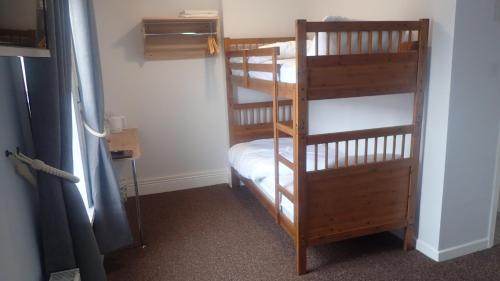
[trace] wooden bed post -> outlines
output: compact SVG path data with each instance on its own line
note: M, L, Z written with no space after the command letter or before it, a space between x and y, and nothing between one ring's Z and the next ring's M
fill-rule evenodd
M420 20L419 38L417 83L417 87L414 96L413 123L412 143L411 154L412 161L411 164L411 173L410 177L408 206L407 219L407 227L405 228L404 249L408 251L414 249L415 245L414 233L415 213L415 205L416 191L418 187L418 183L421 136L423 115L424 95L424 86L425 70L427 62L428 37L429 29L429 20L427 19Z
M276 216L275 218L278 225L280 224L281 194L279 187L280 178L279 173L279 157L278 159L280 149L279 144L280 132L278 128L279 118L279 108L278 85L278 72L277 57L277 53L279 53L279 48L274 48L272 55L272 66L273 70L272 75L273 75L272 79L273 83L272 97L273 107L272 112L273 118L273 129L274 157L274 162L275 184L275 206Z
M227 56L225 56L226 72L227 101L228 118L229 138L229 145L231 146L235 144L234 131L234 116L235 118L234 109L234 87L231 81L231 77L230 58ZM231 167L231 187L235 188L240 185L240 180L235 170ZM231 39L226 37L224 40L224 52L229 51L230 47L230 43Z
M306 20L297 20L296 25L296 42L297 46L296 50L297 66L297 90L293 99L294 113L293 117L294 129L294 160L295 164L294 177L294 193L295 197L294 212L295 241L296 253L297 273L300 275L307 273L307 258L306 223L305 221L307 208L306 187L306 155L308 127L307 76L307 24Z

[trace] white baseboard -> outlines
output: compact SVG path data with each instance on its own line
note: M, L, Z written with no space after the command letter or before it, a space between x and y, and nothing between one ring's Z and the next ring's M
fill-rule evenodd
M440 262L449 260L466 255L483 250L487 249L489 240L487 236L486 238L481 239L460 245L441 250L437 249L421 239L417 239L416 245L416 249L421 252L425 255L434 260Z
M431 245L424 241L420 239L417 239L416 242L416 248L417 250L435 261L439 261L439 251Z
M439 260L440 261L444 261L476 252L487 249L488 247L488 243L489 241L487 237L484 238L457 246L448 248L440 251Z
M147 195L182 190L202 187L225 183L229 183L230 174L228 169L219 169L221 170L216 170L194 173L174 175L162 177L148 178L139 178L138 181L140 195ZM126 187L128 197L134 196L134 185L132 179L123 180L121 185Z

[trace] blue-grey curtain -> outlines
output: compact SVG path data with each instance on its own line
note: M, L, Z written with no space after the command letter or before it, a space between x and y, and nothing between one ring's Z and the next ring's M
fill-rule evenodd
M51 58L26 58L26 70L32 118L32 133L36 157L50 165L72 172L72 149L71 96L71 36L68 0L47 0L47 16L48 42L51 52ZM106 280L106 277L97 243L81 196L76 186L68 181L42 173L38 173L38 178L41 238L43 256L44 270L47 278L50 273L79 267L83 281L95 281Z
M122 205L117 180L112 167L106 140L85 132L86 151L88 172L90 180L89 185L95 211L94 230L101 252L106 253L132 243L132 237L127 218ZM92 0L69 0L70 5L72 30L76 61L80 85L80 98L83 105L83 120L96 131L102 132L104 128L104 106L103 87L98 48L96 25Z

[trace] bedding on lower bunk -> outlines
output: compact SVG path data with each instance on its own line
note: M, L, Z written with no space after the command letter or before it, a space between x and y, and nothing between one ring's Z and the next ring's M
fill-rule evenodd
M243 177L252 181L266 197L270 202L275 203L275 182L274 139L260 139L254 141L237 144L230 148L228 155L230 165ZM307 146L307 152L306 171L322 170L325 169L326 151L324 146L318 148L316 153L314 146ZM280 162L279 169L279 184L293 194L293 171ZM338 167L345 167L345 146L338 145L338 156L334 156L335 148L329 147L328 152L328 168L333 167L338 160ZM279 150L281 155L293 163L293 138L279 138ZM288 219L293 222L294 212L293 203L288 200L285 196L282 196L281 205L281 209ZM347 161L351 166L355 161L355 153L353 147L353 143L348 143ZM373 150L370 148L368 151L367 163L371 163L375 161ZM358 155L358 162L363 164L364 156ZM382 159L383 154L377 153L377 159ZM366 145L373 147L374 143L369 141ZM396 147L401 145L396 139ZM396 154L395 159L400 158L400 154ZM388 146L391 147L391 140L389 140ZM405 156L410 152L405 150ZM410 147L407 143L406 147Z
M259 189L271 202L275 203L275 186L274 163L274 139L261 139L259 140L237 144L230 148L229 153L229 163L241 176L254 182ZM293 172L287 167L281 164L279 168L280 172L280 182L287 190L293 194ZM293 157L293 140L290 138L281 138L279 145L281 154L291 161ZM293 222L293 203L289 201L286 197L282 197L281 206L282 210L289 220ZM288 185L283 181L289 181Z

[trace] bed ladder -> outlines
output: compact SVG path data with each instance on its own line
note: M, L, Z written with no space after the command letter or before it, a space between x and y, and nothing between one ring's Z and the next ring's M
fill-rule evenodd
M279 140L281 136L285 135L293 138L295 134L294 128L284 122L280 122L280 103L278 92L278 77L279 67L277 63L277 55L279 51L279 48L275 48L272 58L273 74L273 108L274 140L274 145L275 189L275 197L276 221L278 224L282 224L281 219L282 210L281 209L282 196L284 196L294 204L296 203L295 197L293 193L289 191L284 187L280 185L279 174L279 167L280 163L295 172L295 164L280 154L279 144ZM292 107L295 105L294 100L292 100ZM285 116L282 116L282 120L285 121ZM291 117L293 123L293 116L292 118Z

